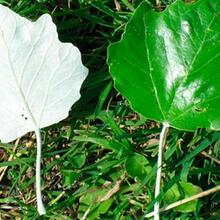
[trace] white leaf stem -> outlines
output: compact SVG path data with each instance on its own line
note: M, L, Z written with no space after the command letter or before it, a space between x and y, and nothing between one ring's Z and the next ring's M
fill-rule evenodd
M41 173L40 175L41 167L41 152L42 144L40 131L41 130L36 128L35 130L36 136L37 146L37 150L36 167L36 189L37 205L37 209L39 214L42 215L46 214L46 213L42 199L41 186Z
M157 170L156 180L155 191L155 199L160 193L160 184L161 180L162 166L162 158L163 150L166 140L167 135L169 128L169 123L165 122L164 121L163 126L160 136L159 146L158 153ZM159 202L157 201L154 206L154 220L158 220L160 219L159 212L160 207L159 206Z

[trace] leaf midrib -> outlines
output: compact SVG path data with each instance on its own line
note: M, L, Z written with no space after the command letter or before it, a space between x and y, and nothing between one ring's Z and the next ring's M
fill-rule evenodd
M4 41L5 46L7 50L7 55L9 63L10 68L12 73L12 77L14 78L15 84L18 90L22 100L24 104L24 107L28 115L29 120L31 121L33 126L34 126L34 129L38 129L37 124L33 115L30 109L26 100L22 89L19 84L18 79L17 79L15 71L10 54L8 45L7 45L4 34L2 30L3 29L0 29L3 41Z
M166 120L166 118L162 108L161 102L159 98L158 92L153 78L152 71L152 65L150 59L149 49L146 40L147 42L148 37L147 36L146 30L147 32L146 16L146 15L145 13L143 17L144 31L144 43L147 54L148 65L149 69L149 74L153 87L155 96L158 106L163 118L163 120Z

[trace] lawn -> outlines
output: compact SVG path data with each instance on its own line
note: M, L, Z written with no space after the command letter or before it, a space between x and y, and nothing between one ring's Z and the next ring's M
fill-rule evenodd
M72 43L79 48L82 54L83 63L89 70L89 75L83 84L81 91L81 98L72 108L68 118L59 123L46 128L42 129L43 144L42 151L42 187L43 199L47 212L45 216L39 216L36 207L35 182L36 137L34 133L30 133L9 144L0 143L0 219L32 220L39 219L67 220L71 219L90 220L138 220L143 219L146 214L152 211L155 202L159 201L161 207L187 196L183 190L179 192L176 186L182 182L190 184L186 187L191 192L195 187L199 187L199 191L204 191L219 185L220 163L219 153L220 149L220 132L201 128L192 133L170 128L167 138L164 153L160 195L155 201L154 194L159 138L162 127L161 123L150 120L133 111L128 100L115 90L113 81L108 69L107 58L107 49L110 44L119 40L135 10L142 1L115 0L56 0L40 0L36 1L24 0L1 0L0 3L9 7L17 13L34 21L38 19L40 15L47 13L51 15L56 25L60 41ZM180 210L175 208L161 213L161 220L220 219L220 193L214 193L190 203ZM163 1L158 10L162 10L174 1ZM156 9L155 1L152 0L150 4ZM165 199L169 192L171 199Z

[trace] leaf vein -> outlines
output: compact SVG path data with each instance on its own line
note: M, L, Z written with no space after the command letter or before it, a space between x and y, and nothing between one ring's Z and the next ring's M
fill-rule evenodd
M164 120L165 120L165 115L163 111L161 103L159 97L157 89L152 75L152 65L150 59L149 49L147 44L146 41L148 37L147 36L147 32L146 34L147 28L146 20L146 16L147 15L143 16L143 23L145 27L144 33L145 39L144 38L145 48L147 53L147 57L149 69L149 74L153 87L156 100L160 111L162 115Z

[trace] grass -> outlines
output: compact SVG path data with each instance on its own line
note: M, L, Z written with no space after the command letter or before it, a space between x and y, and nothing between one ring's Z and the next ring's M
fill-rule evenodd
M144 214L152 210L154 203L154 186L156 167L158 141L161 125L137 115L130 108L128 103L114 90L106 63L106 49L110 42L117 41L132 13L132 8L136 8L140 0L133 3L126 1L118 1L120 5L120 11L116 11L116 6L113 0L93 1L60 1L46 0L42 1L16 0L7 1L0 1L9 6L15 11L24 16L34 20L44 13L51 14L59 32L59 38L63 41L71 42L80 48L84 63L90 70L90 74L83 87L81 100L74 106L68 119L58 124L43 130L43 163L42 169L44 201L47 209L47 215L39 217L35 207L35 160L36 154L34 134L30 133L16 142L5 145L1 144L0 151L0 167L8 166L0 182L0 219L60 219L75 219L136 220L143 219ZM163 192L159 198L163 205L163 194L174 184L180 180L189 181L205 190L219 184L219 159L220 133L199 129L195 133L183 132L171 129L168 138L164 161L162 184ZM163 220L170 219L216 219L220 218L219 206L220 194L216 193L200 200L195 212L183 213L170 210L161 215ZM1 169L0 174L4 173Z

